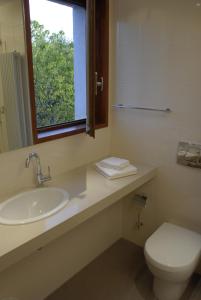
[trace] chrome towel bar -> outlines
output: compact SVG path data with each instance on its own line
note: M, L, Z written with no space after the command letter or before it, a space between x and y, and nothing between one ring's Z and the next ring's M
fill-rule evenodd
M173 111L169 108L161 109L146 107L136 107L131 105L117 104L116 105L112 105L112 107L120 109L129 109L142 110L153 111L162 112L169 113Z

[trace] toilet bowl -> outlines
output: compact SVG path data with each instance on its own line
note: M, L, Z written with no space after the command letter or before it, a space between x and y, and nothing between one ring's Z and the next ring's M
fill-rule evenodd
M153 289L157 300L179 300L187 287L189 280L199 262L201 251L201 235L187 229L168 223L164 223L149 237L145 244L144 253L148 267L154 276L154 280Z

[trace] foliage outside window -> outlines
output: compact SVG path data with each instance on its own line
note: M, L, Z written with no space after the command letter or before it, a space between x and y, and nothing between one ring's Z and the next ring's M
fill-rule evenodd
M31 21L32 47L33 63L34 75L35 95L36 103L37 125L38 128L69 122L74 120L74 78L73 55L73 42L66 40L65 33L61 31L57 33L52 33L44 28L44 26L35 21Z

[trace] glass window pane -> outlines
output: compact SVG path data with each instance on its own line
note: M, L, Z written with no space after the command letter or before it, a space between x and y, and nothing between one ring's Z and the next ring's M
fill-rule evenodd
M37 128L48 126L57 125L68 122L85 118L86 114L86 99L85 92L86 86L85 75L86 69L83 57L85 60L85 31L82 30L85 20L85 9L73 6L64 5L46 0L30 0L31 31L32 35L32 48L34 76L35 98L37 117Z

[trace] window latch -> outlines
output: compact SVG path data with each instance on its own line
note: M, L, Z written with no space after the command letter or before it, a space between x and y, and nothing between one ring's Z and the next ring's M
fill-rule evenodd
M95 95L99 94L98 93L98 89L100 86L100 91L103 92L104 86L104 82L103 77L100 77L100 81L98 81L98 74L99 73L95 72Z

